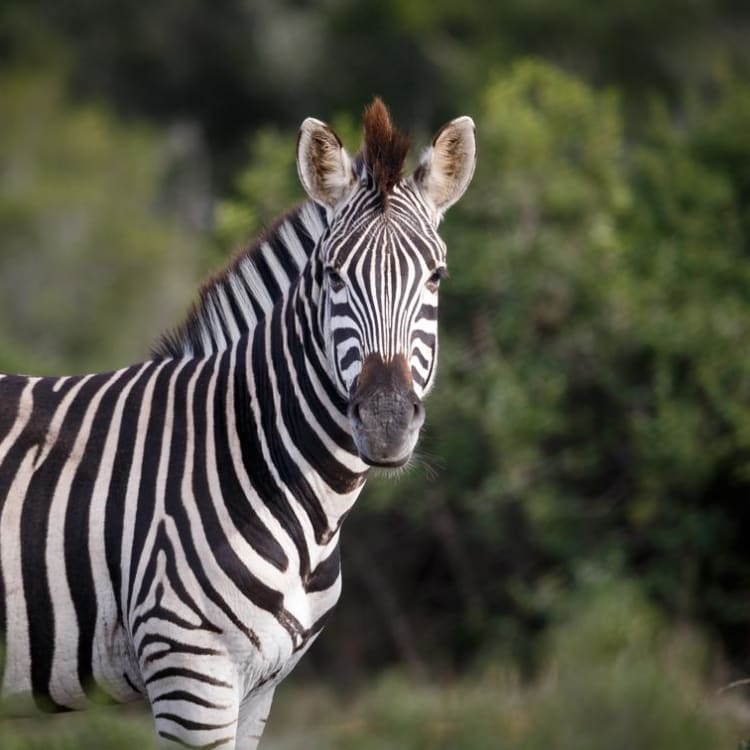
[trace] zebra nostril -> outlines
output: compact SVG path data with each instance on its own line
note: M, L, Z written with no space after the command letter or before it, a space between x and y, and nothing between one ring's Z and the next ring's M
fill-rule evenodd
M411 427L414 429L421 427L424 422L425 418L425 409L421 401L418 400L414 402L412 418L411 423Z
M361 427L362 423L359 404L358 402L350 403L348 410L348 415L350 420L355 427Z

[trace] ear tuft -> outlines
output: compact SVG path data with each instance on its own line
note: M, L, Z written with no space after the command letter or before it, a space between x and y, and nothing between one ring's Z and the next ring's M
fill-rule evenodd
M339 138L328 125L314 118L307 118L300 127L297 146L297 168L300 181L310 198L331 208L335 207L348 193L354 181L354 176L351 165L351 161Z
M423 155L420 165L415 172L414 179L422 192L441 214L457 201L464 193L472 179L476 162L476 144L474 123L471 117L463 116L449 122L440 129L434 138L432 145Z

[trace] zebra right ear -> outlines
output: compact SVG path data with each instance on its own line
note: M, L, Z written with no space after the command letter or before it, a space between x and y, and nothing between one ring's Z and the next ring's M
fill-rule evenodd
M331 208L336 207L348 193L355 180L350 158L338 137L328 125L314 118L308 118L302 123L299 133L297 145L297 168L300 180L310 198Z

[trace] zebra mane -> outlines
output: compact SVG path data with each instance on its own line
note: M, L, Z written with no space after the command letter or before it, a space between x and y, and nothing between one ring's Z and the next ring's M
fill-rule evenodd
M241 251L221 270L206 280L201 286L198 299L192 306L183 322L174 330L162 335L153 346L151 352L154 358L202 357L227 349L244 334L253 330L277 302L293 285L300 275L326 226L325 211L312 202L306 202L283 215L258 238Z
M409 137L393 125L389 110L379 97L375 97L370 105L366 107L363 117L365 140L362 153L365 165L383 194L387 196L402 177L404 163L410 147Z

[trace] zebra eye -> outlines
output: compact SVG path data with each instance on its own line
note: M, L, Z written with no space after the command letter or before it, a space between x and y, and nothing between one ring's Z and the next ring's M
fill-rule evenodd
M437 292L441 280L448 276L447 268L443 266L437 269L431 274L426 283L428 290L432 292Z
M345 281L335 269L331 267L326 267L326 273L330 287L333 292L338 292L343 290L345 286Z

